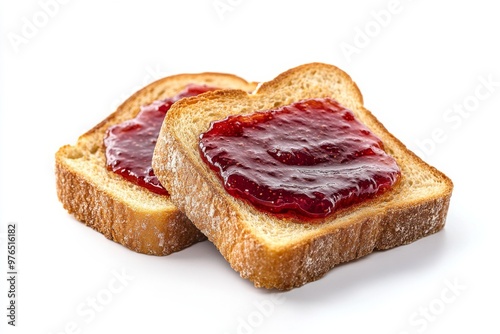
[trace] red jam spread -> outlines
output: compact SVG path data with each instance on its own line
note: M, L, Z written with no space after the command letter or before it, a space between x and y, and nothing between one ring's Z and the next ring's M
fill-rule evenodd
M323 218L339 210L371 198L388 190L400 178L400 170L395 160L383 150L383 143L365 126L356 119L353 113L331 98L305 100L273 110L256 112L249 115L228 116L225 120L212 123L211 128L200 136L199 147L202 159L216 172L227 192L233 196L248 201L260 210L287 217L310 218Z
M156 101L149 105L143 107L135 118L113 126L108 129L104 141L106 148L107 169L119 174L129 181L136 184L144 187L155 193L163 195L169 194L163 187L155 175L152 168L152 159L154 150L161 127L165 116L167 112L174 103L182 98L194 96L217 88L198 85L188 85L184 91L173 97L160 101Z

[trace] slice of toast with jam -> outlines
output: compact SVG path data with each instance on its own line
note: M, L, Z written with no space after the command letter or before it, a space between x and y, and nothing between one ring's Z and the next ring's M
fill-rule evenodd
M182 74L166 77L150 84L137 92L129 98L113 113L93 128L79 137L75 145L65 145L58 150L55 156L55 166L57 194L65 209L77 219L101 233L108 238L136 252L155 255L166 255L183 249L206 238L170 200L168 193L162 190L158 182L150 182L151 161L157 132L152 134L140 144L138 139L124 138L131 132L126 129L141 126L144 120L134 121L135 117L140 113L161 111L177 100L186 95L186 87L193 84L223 89L231 88L252 91L256 85L233 75L217 73L201 73L199 74ZM145 150L151 152L137 156L142 160L142 169L147 171L145 175L133 175L135 170L123 171L123 163L129 162L128 167L135 167L136 153ZM128 162L116 158L130 153L134 156ZM149 147L136 148L148 142ZM134 177L140 181L148 180L149 182L134 182ZM164 116L160 116L158 131ZM127 152L123 151L128 146L132 149ZM111 168L118 163L122 164L117 168Z
M338 264L356 259L372 252L406 244L439 231L444 227L453 185L450 179L412 153L379 122L363 105L362 95L354 82L346 73L334 66L320 63L311 63L294 68L263 84L252 94L239 90L217 91L182 100L174 105L165 118L154 153L153 168L160 181L171 195L171 200L217 248L234 269L244 278L251 280L255 286L288 290L318 279ZM281 116L288 112L295 116Z

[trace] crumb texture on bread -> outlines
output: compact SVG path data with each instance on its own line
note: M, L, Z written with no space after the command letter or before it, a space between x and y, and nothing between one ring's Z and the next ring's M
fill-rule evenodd
M206 238L170 200L169 196L157 195L124 179L106 168L105 148L103 142L106 131L110 126L135 117L142 106L152 102L174 96L191 83L204 84L220 88L235 88L251 91L256 85L233 75L217 73L202 73L200 74L180 74L161 79L145 87L130 97L112 114L78 139L76 145L66 145L60 148L56 154L56 162L55 166L57 194L65 209L77 219L109 238L136 252L155 255L166 255L183 249Z
M153 167L158 178L170 193L172 200L217 247L231 265L242 277L250 279L256 286L287 290L318 279L337 264L358 258L379 249L387 249L412 242L443 229L453 186L451 180L442 173L427 164L410 151L383 126L363 105L362 95L353 80L343 71L332 65L316 63L296 67L261 85L255 93L251 94L238 90L230 90L214 92L181 101L171 109L164 122L155 151ZM382 140L387 153L394 157L401 169L401 179L398 184L385 194L354 207L317 221L313 224L299 224L259 211L245 202L228 195L217 177L202 160L198 151L198 136L208 129L212 121L221 120L230 115L251 113L255 111L271 109L305 99L331 96L353 112L357 118Z

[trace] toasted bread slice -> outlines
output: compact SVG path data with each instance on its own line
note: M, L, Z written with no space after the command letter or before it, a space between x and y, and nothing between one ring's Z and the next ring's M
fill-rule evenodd
M248 82L234 75L217 73L203 73L199 74L183 74L167 77L150 84L130 97L113 113L92 129L80 137L74 146L67 145L60 148L55 157L55 166L57 194L65 209L79 220L107 237L137 252L155 255L166 255L180 250L206 238L172 203L168 196L155 194L126 180L117 174L107 170L103 140L107 130L110 126L135 117L140 110L141 106L176 95L190 84L202 84L223 89L228 88L241 89L247 91L253 90L257 84Z
M297 287L320 278L337 264L358 258L380 249L387 249L412 242L443 229L453 186L451 181L442 173L427 164L410 151L383 126L363 105L362 96L356 85L346 73L331 65L313 63L296 67L261 85L254 94L233 90L213 92L181 101L172 108L164 121L153 156L153 168L160 181L171 194L172 200L215 245L230 264L244 278L250 279L258 287L273 288L285 290ZM385 194L313 223L297 223L258 210L253 206L228 194L214 172L202 161L198 148L200 134L207 131L212 121L221 120L230 115L251 113L255 111L272 109L304 99L321 97L332 97L354 112L358 119L383 141L386 152L394 157L401 169L402 175L399 183Z

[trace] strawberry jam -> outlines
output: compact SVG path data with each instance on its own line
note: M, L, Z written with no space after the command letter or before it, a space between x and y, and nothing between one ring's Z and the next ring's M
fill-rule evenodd
M260 210L287 217L308 218L323 218L339 210L364 201L388 190L400 178L400 170L395 160L384 151L382 142L365 126L356 119L353 113L331 98L305 100L273 110L256 112L249 115L230 116L224 120L212 123L211 128L200 136L199 147L202 159L216 172L227 192L233 196L249 202Z
M210 87L198 85L188 85L184 91L173 97L160 101L156 101L149 105L143 107L135 118L113 126L108 129L104 141L106 148L107 169L119 174L129 181L136 184L144 187L155 193L163 195L169 194L163 187L155 175L152 168L152 157L159 133L165 116L167 112L174 103L182 98L194 96L215 89Z

